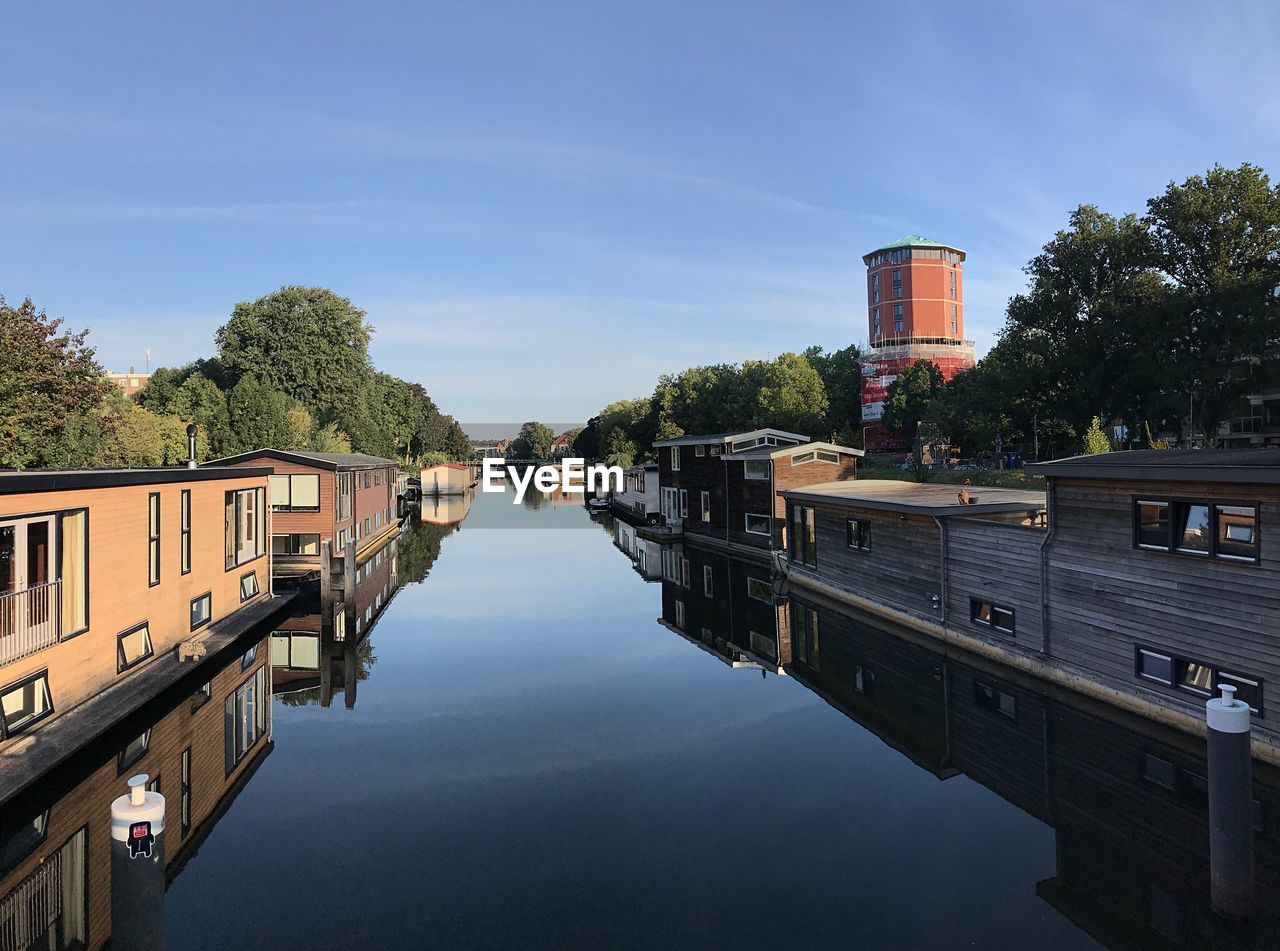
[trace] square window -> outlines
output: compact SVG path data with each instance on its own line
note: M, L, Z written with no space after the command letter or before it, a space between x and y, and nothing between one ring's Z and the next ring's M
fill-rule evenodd
M122 672L138 664L152 656L153 652L148 623L144 623L134 628L118 635L118 672Z
M767 515L755 514L747 514L745 517L745 532L749 534L768 536L771 532L771 517Z
M991 625L992 621L992 606L989 602L973 599L971 599L971 620L978 624Z
M191 601L190 627L192 631L209 623L211 619L211 593L206 593Z
M997 692L997 701L996 712L1011 719L1016 719L1017 707L1016 702L1016 698L1011 694L1002 690Z
M1257 514L1255 507L1249 506L1216 505L1217 533L1216 551L1221 557L1254 561L1258 559Z
M695 457L701 458L705 456L705 452L706 448L704 445L696 445L695 448Z
M773 604L773 587L771 582L763 579L747 577L747 593L750 598L769 604Z
M53 713L53 707L47 671L41 672L21 682L5 688L0 693L0 713L3 717L3 737L9 737Z
M1161 501L1145 501L1139 500L1136 505L1137 539L1139 546L1165 550L1170 549L1170 520L1168 503Z
M1215 681L1213 667L1194 661L1179 660L1177 663L1178 685L1189 691L1208 696L1214 693Z
M997 629L1009 633L1014 633L1014 613L1012 609L1007 608L996 605L992 605L991 614L992 624Z
M1137 652L1137 672L1139 676L1171 686L1174 682L1174 664L1173 657L1139 648Z
M744 460L745 478L751 480L768 480L771 475L771 464L769 460Z
M122 774L146 755L149 745L151 730L148 729L125 746L118 755L118 774Z
M246 601L257 595L259 592L258 582L256 572L249 572L241 577L240 582L240 593L242 602Z

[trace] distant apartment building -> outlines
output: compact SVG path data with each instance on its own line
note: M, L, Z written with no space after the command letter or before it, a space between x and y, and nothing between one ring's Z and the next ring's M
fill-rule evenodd
M966 254L961 250L914 234L866 254L870 350L864 360L861 405L865 449L869 451L904 451L910 448L910 438L887 430L881 421L888 388L903 370L918 360L926 359L936 364L946 380L976 364L975 343L964 339L963 266Z
M151 377L151 372L140 373L136 372L134 367L130 367L127 373L120 373L109 370L104 375L127 396L141 391L148 383Z
M1222 423L1218 434L1218 444L1223 448L1280 447L1280 386L1247 396L1239 414Z

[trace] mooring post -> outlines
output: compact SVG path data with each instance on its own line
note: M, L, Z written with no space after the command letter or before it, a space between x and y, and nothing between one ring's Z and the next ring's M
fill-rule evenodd
M1250 707L1243 701L1235 699L1236 687L1219 684L1222 695L1206 702L1207 730L1208 799L1210 830L1211 897L1213 909L1225 918L1238 920L1247 918L1253 914L1255 885L1254 876L1253 805L1251 766Z
M162 951L165 946L165 883L164 828L165 800L161 793L147 790L148 775L140 774L128 779L129 793L114 800L111 806L111 947L157 951Z

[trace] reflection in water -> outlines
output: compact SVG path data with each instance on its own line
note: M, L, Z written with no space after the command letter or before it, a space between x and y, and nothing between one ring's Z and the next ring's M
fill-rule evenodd
M125 777L143 772L150 776L149 788L166 796L167 880L177 876L272 748L268 640L264 638L223 654L206 665L205 683L184 683L103 735L93 745L4 808L0 830L0 948L98 948L109 938L111 911L109 852L110 803L125 791Z
M1037 682L1015 671L974 658L950 656L921 636L799 592L773 599L768 566L688 546L674 546L664 553L662 618L666 626L707 647L731 665L768 667L775 654L785 673L941 781L968 776L1055 831L1057 873L1033 885L1038 896L1106 947L1124 948L1210 947L1225 939L1249 946L1280 946L1275 897L1280 895L1280 773L1255 763L1257 880L1261 920L1234 936L1211 914L1204 742Z
M475 490L468 488L465 492L453 495L428 495L421 500L419 511L419 522L428 525L455 525L461 522L470 511Z

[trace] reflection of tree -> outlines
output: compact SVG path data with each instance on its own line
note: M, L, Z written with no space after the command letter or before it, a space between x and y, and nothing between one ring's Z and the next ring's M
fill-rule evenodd
M523 507L533 510L537 510L543 508L548 502L549 497L547 493L540 490L530 484L527 489L522 501Z
M457 529L457 524L441 525L410 520L409 526L398 538L397 571L401 585L422 582L427 576L435 561L439 557L442 540Z

